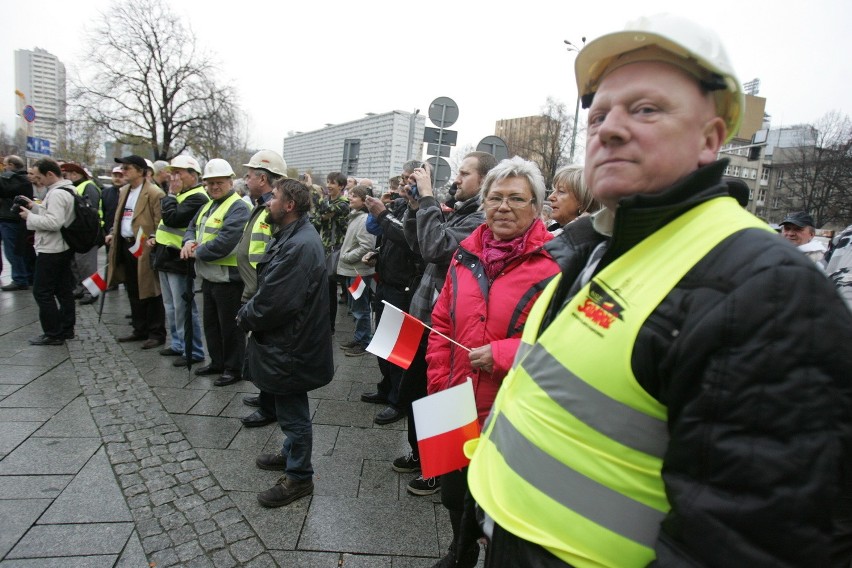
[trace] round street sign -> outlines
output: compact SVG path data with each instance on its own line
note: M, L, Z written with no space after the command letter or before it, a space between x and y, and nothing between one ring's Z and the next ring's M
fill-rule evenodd
M32 123L36 117L36 113L34 108L30 105L26 105L23 110L23 116L26 121Z
M485 136L479 143L476 148L477 151L487 152L492 154L498 161L508 158L508 148L504 140L497 136Z
M453 100L448 97L438 97L431 102L428 113L430 119L438 128L448 128L454 124L458 119L459 111L457 104Z
M436 188L443 187L449 179L451 175L451 168L448 162L443 157L431 157L425 161L429 163L432 169L433 177L433 187Z

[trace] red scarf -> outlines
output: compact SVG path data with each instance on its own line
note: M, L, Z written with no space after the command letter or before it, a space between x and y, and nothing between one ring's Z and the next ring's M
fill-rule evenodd
M496 277L505 267L510 262L521 255L526 247L526 242L531 228L537 220L532 223L523 234L510 240L505 241L495 238L491 229L487 227L482 231L481 240L482 252L480 258L486 273L490 281L493 281Z

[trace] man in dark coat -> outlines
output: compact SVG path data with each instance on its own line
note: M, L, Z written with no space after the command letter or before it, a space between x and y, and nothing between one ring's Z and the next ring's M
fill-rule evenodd
M27 290L33 281L35 258L32 242L28 237L25 225L12 207L15 197L22 196L33 199L33 187L27 176L25 165L22 159L17 156L9 155L4 158L5 171L0 176L0 239L3 243L4 253L11 266L11 282L0 289L7 291ZM2 270L2 262L0 262L0 270Z
M250 376L258 388L274 396L278 423L286 437L282 450L275 454L260 454L255 463L260 469L285 471L285 475L271 488L258 494L258 502L264 507L280 507L313 492L313 471L311 463L312 431L307 392L329 383L333 375L333 359L329 317L329 291L323 244L308 215L311 203L310 190L303 184L290 178L276 181L269 207L269 218L279 228L258 265L258 288L256 293L241 309L237 318L239 326L248 333L247 353Z

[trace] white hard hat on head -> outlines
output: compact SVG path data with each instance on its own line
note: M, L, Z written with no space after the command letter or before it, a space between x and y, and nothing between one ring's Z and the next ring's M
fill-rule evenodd
M728 139L736 133L741 121L744 102L744 97L741 86L719 37L715 32L688 19L670 14L658 14L652 16L642 17L627 23L624 30L602 36L592 41L581 50L575 61L575 69L578 91L583 101L584 109L588 107L603 78L611 71L625 64L641 61L664 61L675 65L695 76L705 90L711 92L715 100L717 114L726 122ZM653 46L657 48L644 50Z
M145 159L145 163L146 163L148 169L153 173L154 170L154 166L152 161L148 159Z
M202 172L200 165L197 160L189 156L184 155L180 155L173 158L167 169L170 171L175 168L191 170L195 171L200 175Z
M216 158L217 159L212 159L206 164L202 178L205 179L221 177L236 177L229 163L225 160Z
M255 169L264 169L274 174L287 177L287 166L285 161L281 155L271 150L261 150L254 154L251 158L248 164L243 164L244 167Z

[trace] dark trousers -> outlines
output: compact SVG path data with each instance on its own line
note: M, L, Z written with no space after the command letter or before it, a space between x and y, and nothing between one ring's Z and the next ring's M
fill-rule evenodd
M382 358L377 358L382 379L377 386L377 392L387 398L391 406L400 410L399 399L399 391L402 380L404 369ZM410 295L406 290L379 283L375 297L374 310L376 317L376 326L380 322L384 307L383 300L400 309L407 312L410 304Z
M537 544L521 539L494 523L493 533L486 547L485 568L515 568L521 566L533 566L541 568L570 568L570 566Z
M44 334L52 338L68 338L73 337L76 320L75 303L73 295L74 281L71 269L71 260L74 254L70 249L60 253L38 253L36 261L33 288L33 296L39 308L39 319Z
M417 437L412 404L415 400L425 397L427 393L426 384L426 372L427 366L425 357L429 334L429 330L424 330L418 349L409 368L403 372L402 379L400 386L398 404L407 411L408 441L414 456L419 458L419 450L417 444Z
M286 473L289 478L299 481L309 480L314 476L311 462L312 446L312 427L307 392L283 395L273 394L275 402L278 423L285 436L281 454L286 457Z
M26 240L26 234L21 221L0 221L0 241L2 239L3 251L11 266L11 275L13 283L21 285L31 285L33 282L34 273L33 275L34 265L32 259L24 252L27 245L21 242Z
M134 245L125 238L120 238L119 251L120 261L124 269L125 278L124 282L131 309L131 323L134 335L145 338L165 341L166 337L165 320L165 310L161 295L141 300L139 296L138 273L138 267L139 259L133 256L129 249Z
M337 297L338 275L329 275L328 283L329 287L329 296L330 300L329 305L329 312L332 334L335 330L335 323L337 312L337 305L338 307Z
M212 368L229 370L239 375L242 369L245 356L245 333L236 324L236 316L241 306L241 298L243 290L243 282L228 282L224 283L212 282L202 279L202 289L204 302L203 311L203 325L208 352L210 356Z

